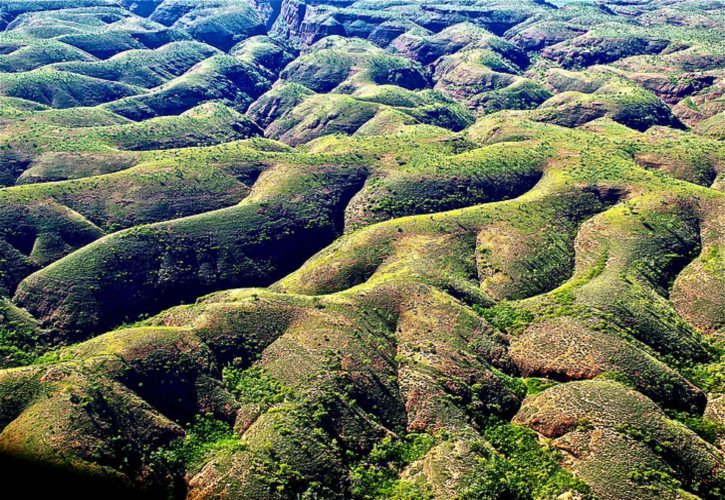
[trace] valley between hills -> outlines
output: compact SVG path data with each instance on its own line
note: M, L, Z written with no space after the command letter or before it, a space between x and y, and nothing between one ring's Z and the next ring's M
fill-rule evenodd
M0 468L31 492L44 481L51 491L128 498L326 499L715 500L725 497L725 3L718 0L0 0Z

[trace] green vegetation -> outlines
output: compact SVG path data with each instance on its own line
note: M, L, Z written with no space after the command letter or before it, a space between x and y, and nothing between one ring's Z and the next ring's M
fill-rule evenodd
M434 446L436 439L430 435L412 433L393 439L390 435L383 439L380 443L376 444L364 460L351 468L351 493L355 498L368 499L376 499L393 498L397 499L412 498L429 498L431 494L421 489L414 490L419 497L413 496L412 485L399 480L399 474L408 465L424 457L427 452Z
M157 453L155 458L192 472L197 471L212 457L221 453L233 453L244 449L244 445L228 424L222 421L215 419L211 416L197 416L189 426L184 437L170 444L168 448Z
M525 378L524 382L526 386L526 396L534 396L542 392L556 384L557 382L545 379L537 378Z
M520 308L510 302L504 301L488 308L484 308L474 304L474 309L483 317L495 327L500 330L513 333L520 333L532 322L535 316L530 311Z
M487 442L477 443L473 450L479 457L461 493L461 498L474 499L479 498L502 499L535 499L554 498L566 493L577 493L583 498L591 498L590 489L586 484L574 477L560 466L562 456L556 449L541 447L534 432L523 427L505 422L492 421L487 424L482 435Z
M3 298L0 302L0 366L12 366L29 364L36 360L35 350L38 343L38 335L40 331L40 327L32 317Z
M716 500L725 492L725 164L722 2L660 1L278 0L4 0L0 5L0 460L0 467L31 496L160 498L339 499ZM50 495L32 491L45 483L53 489Z
M260 405L264 409L283 402L291 396L291 390L280 383L268 375L262 368L252 367L245 370L241 370L231 367L226 367L223 372L223 379L226 386L231 393L239 400L244 403L255 403Z
M667 413L669 417L682 423L697 434L704 440L712 444L717 444L720 439L725 436L725 426L722 422L714 421L698 415L692 415L682 412L671 411Z

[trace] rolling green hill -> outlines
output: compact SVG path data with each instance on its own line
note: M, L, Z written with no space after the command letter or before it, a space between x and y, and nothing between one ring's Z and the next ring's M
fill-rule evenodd
M725 22L725 3L719 0L430 0L0 0L0 465L7 494L19 487L31 497L242 499L716 500L725 497Z

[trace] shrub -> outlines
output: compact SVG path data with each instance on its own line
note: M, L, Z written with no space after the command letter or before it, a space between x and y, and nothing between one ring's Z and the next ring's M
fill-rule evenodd
M529 429L510 423L491 419L484 429L483 436L493 449L482 442L472 448L480 455L477 464L466 480L466 484L460 497L464 499L494 499L519 500L545 498L553 498L570 491L579 493L585 498L589 498L589 488L560 466L561 454L556 450L540 446L536 434Z
M368 457L357 464L351 469L352 495L356 498L368 499L411 498L425 498L428 494L424 488L414 483L402 482L399 478L399 474L407 465L420 459L434 446L436 439L428 434L411 433L399 439L393 439L390 435L385 438L373 448Z
M291 395L291 390L273 378L265 371L261 368L257 367L252 367L245 370L241 370L233 367L228 367L223 370L223 379L226 386L238 399L245 403L256 403L266 408L284 401L288 399Z
M239 437L235 433L230 425L209 415L197 415L187 430L185 438L174 441L167 449L159 451L157 458L173 466L185 468L189 472L198 472L205 463L214 455L222 451L226 451L230 453L243 450L244 446Z

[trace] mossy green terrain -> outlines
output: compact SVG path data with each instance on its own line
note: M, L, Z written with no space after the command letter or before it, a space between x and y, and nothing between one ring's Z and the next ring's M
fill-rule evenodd
M595 1L221 0L0 0L0 454L11 478L29 475L28 494L44 491L43 476L56 494L162 498L630 500L721 499L725 493L725 41L722 1Z

